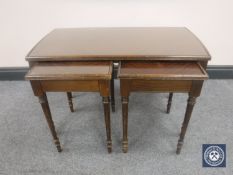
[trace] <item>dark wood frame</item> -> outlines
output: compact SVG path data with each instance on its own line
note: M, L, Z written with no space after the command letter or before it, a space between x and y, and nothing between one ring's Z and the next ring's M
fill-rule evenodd
M111 131L110 108L111 85L112 75L101 76L95 75L91 79L91 77L86 78L82 76L79 80L78 74L74 77L68 76L68 78L60 76L50 78L49 79L50 75L42 77L38 75L30 75L30 71L25 77L26 79L30 81L34 95L38 97L43 111L49 127L55 144L57 148L58 152L61 152L62 150L59 139L57 135L52 117L49 105L46 94L46 92L67 92L67 96L69 105L71 112L75 112L74 111L72 100L72 91L83 92L99 92L102 97L102 101L103 103L105 120L107 140L107 149L110 154L112 150ZM110 72L112 72L112 63L110 63ZM44 70L46 71L46 67Z
M185 61L192 61L199 62L205 70L206 69L207 63L211 58L210 54L205 47L195 35L186 28L159 28L161 32L157 33L159 29L153 28L95 28L91 30L81 29L57 29L53 31L45 37L30 51L25 59L29 62L30 68L34 65L40 62L47 62L50 64L57 62L63 62L94 61L125 61L132 60L136 61L141 60L146 62L149 61L174 61L178 62ZM123 149L126 153L128 147L127 144L127 122L126 111L128 111L128 100L129 92L133 91L138 89L132 89L129 85L132 81L140 86L140 91L144 87L146 91L150 91L152 86L153 90L161 91L170 93L167 108L167 112L169 113L171 106L173 92L188 92L189 96L184 123L181 134L177 150L179 154L179 148L182 143L186 130L186 126L189 121L196 97L200 96L200 91L203 80L175 80L171 86L171 81L154 80L164 85L153 89L155 87L152 81L152 84L147 82L147 85L143 85L144 81L121 79L121 85L126 89L120 93L122 93L122 100L123 116L123 129L124 133L123 140ZM49 85L47 90L66 91L71 111L73 110L71 103L71 97L70 92L75 91L77 86L71 82L68 83L70 88L66 88L57 82L55 85L63 87L59 89L53 89L56 86ZM102 43L102 38L100 38L91 42L93 48L86 49L87 42L86 37L93 39L97 36L107 37L105 35L106 31L111 32L107 34L112 39ZM108 94L111 98L112 111L115 111L114 92L114 81L112 78L109 83L111 86L111 93ZM181 37L183 42L181 43L192 43L182 45L182 47L176 48L177 52L173 52L177 42L180 43L180 38L174 37L177 33L180 37L182 33L187 37ZM126 31L135 32L140 31L140 37L137 35L133 35L135 39L131 40L132 36L128 38L127 35L124 35ZM48 114L50 113L46 104L47 104L44 92L40 94L43 104L46 108L45 112ZM66 38L67 34L72 30L75 36L80 36L80 30L84 38L77 40L73 36ZM104 44L106 47L113 44L109 52L103 48L104 52L98 52L102 49L99 49L100 44ZM115 44L117 40L119 47L123 45L125 48L119 51ZM63 36L63 40L59 47L54 48ZM104 104L108 104L109 99L104 95ZM140 47L140 54L138 51L138 45L133 45L136 43L143 43ZM161 47L156 48L156 45L160 43ZM173 37L167 37L168 34L172 34ZM142 42L141 38L148 38ZM179 84L179 89L174 87ZM170 43L166 40L171 38ZM58 139L54 136L56 143ZM159 36L163 36L167 39L162 38ZM148 36L148 30L151 31ZM92 31L98 32L93 34ZM96 52L95 48L99 48ZM81 52L84 48L85 52ZM114 72L111 76L114 77ZM68 49L71 52L67 52Z
M178 141L176 153L180 154L188 124L191 117L193 108L196 102L196 98L200 96L201 91L204 80L208 78L207 74L200 64L198 63L202 72L205 73L200 76L181 77L177 77L177 74L170 75L165 79L162 77L156 76L156 78L151 76L143 77L143 74L141 75L135 71L135 75L132 76L128 75L123 75L119 72L121 72L121 66L118 72L118 76L120 80L120 88L122 103L122 120L123 132L122 149L125 154L128 150L128 106L130 93L135 92L169 92L169 96L167 108L167 113L171 112L170 111L173 93L173 92L178 93L187 93L189 95L184 119L181 130L180 137ZM144 70L146 71L146 67Z

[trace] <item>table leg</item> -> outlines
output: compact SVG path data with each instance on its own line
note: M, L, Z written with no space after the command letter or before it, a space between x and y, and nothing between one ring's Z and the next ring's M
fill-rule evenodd
M45 93L37 98L39 98L39 101L41 105L46 119L52 135L54 140L54 142L57 148L58 152L61 152L62 150L60 144L59 137L58 139L57 134L55 128L54 123L52 119L51 113L48 102L46 94Z
M128 151L128 104L129 98L127 97L122 97L122 114L123 130L123 134L122 149L124 153L127 153Z
M114 69L112 72L111 86L111 102L112 112L115 112L115 99L114 86Z
M189 98L188 98L186 110L184 119L181 130L180 137L178 141L177 147L176 154L180 154L184 139L185 135L188 125L189 122L191 117L194 106L196 102L196 98L200 96L201 91L202 87L204 81L202 80L198 80L196 81L192 81L192 85L189 94Z
M72 92L67 92L67 97L70 109L71 112L74 112L73 104L72 99Z
M180 154L183 143L183 142L185 135L188 125L188 124L190 120L194 105L195 105L196 101L196 97L192 96L189 95L189 96L186 109L185 115L181 130L180 137L178 141L177 147L176 154Z
M170 91L169 95L167 107L167 112L169 115L171 106L172 103L173 93L171 92Z
M104 112L105 120L106 129L107 141L107 148L109 153L113 152L112 151L112 147L111 134L111 127L110 112L110 102L109 97L103 97L103 99Z

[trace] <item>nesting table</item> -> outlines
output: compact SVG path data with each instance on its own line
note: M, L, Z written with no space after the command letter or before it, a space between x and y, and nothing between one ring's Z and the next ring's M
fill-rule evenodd
M170 110L173 92L180 92L189 93L187 108L177 148L177 153L179 154L182 146L185 134L192 112L196 97L200 96L203 81L209 77L205 71L208 63L211 57L206 48L194 34L186 28L180 27L150 27L140 28L131 27L127 28L71 28L55 29L38 42L25 58L29 63L30 70L26 77L31 82L34 93L39 98L58 151L61 151L60 143L55 130L46 95L46 92L52 91L59 92L67 92L70 109L73 111L72 96L71 92L76 91L100 92L103 99L106 126L108 151L111 152L111 132L109 104L111 101L112 111L115 111L114 84L114 78L116 76L113 70L113 63L119 63L118 74L121 85L123 129L123 151L127 153L128 147L128 127L128 99L130 92L146 91L155 92L169 92L169 98L167 112L171 111Z

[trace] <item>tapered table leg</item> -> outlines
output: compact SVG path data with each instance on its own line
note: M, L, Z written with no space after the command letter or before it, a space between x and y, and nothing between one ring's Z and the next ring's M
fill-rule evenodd
M123 119L122 117L123 127L123 134L122 149L123 152L126 153L128 152L128 97L122 97L122 115Z
M184 139L185 135L188 125L188 124L190 120L194 105L195 105L196 101L196 97L190 96L189 96L186 109L185 115L181 130L180 137L178 141L177 147L176 154L180 154Z
M169 115L172 102L173 94L172 92L170 93L169 94L169 95L167 107L167 112Z
M71 92L67 92L67 97L70 109L71 112L74 112L73 104L72 99L72 93Z
M47 99L47 97L45 93L41 96L39 96L39 101L41 105L46 119L52 135L53 137L54 142L57 148L58 152L61 152L62 150L60 144L59 137L58 139L56 131L55 129L54 122L53 122L49 106Z
M106 129L107 141L107 148L109 153L113 152L112 151L112 147L111 134L111 127L110 112L110 102L109 97L103 97L103 99L104 112L105 120Z
M114 69L112 72L111 86L111 102L112 112L115 112L115 99L114 86Z

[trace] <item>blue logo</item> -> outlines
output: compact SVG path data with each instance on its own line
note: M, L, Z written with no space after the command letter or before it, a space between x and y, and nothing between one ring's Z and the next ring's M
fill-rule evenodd
M203 167L226 167L226 144L203 144L202 148L202 152L203 156L202 159L203 163Z

